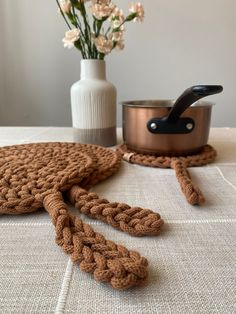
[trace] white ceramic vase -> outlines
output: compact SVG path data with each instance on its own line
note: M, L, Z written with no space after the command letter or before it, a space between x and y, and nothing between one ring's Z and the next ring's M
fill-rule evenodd
M81 79L72 85L71 90L72 119L74 131L74 139L76 142L93 144L104 146L111 146L116 145L116 88L111 83L106 80L106 65L104 60L93 60L85 59L81 61Z

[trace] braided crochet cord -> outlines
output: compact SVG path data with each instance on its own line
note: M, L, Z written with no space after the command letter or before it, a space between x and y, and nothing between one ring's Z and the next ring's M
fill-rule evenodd
M0 214L14 214L31 213L42 207L46 209L50 216L56 232L56 242L66 253L70 255L72 260L80 265L80 269L93 274L96 280L109 283L114 289L126 289L143 283L147 278L147 260L137 252L128 250L124 247L106 239L100 234L95 232L89 225L84 223L81 219L70 213L63 199L62 193L66 194L72 203L83 213L93 218L101 220L120 230L135 236L152 235L158 234L163 223L160 215L149 210L120 203L109 203L106 199L102 199L95 193L88 192L86 189L105 179L118 171L121 161L120 155L109 149L93 145L69 143L39 143L33 144L18 145L0 148Z
M129 150L125 144L121 144L116 150L120 153L124 160L128 161L128 162L150 167L169 168L174 168L176 176L181 188L181 189L187 200L191 205L200 205L204 203L205 199L200 189L194 185L192 181L189 173L186 167L191 167L202 166L212 162L215 160L217 154L215 150L212 146L208 145L204 146L202 150L199 154L181 157L158 156L152 155L142 154Z
M72 262L73 261L80 264L80 269L86 272L93 273L96 280L103 282L108 282L116 289L126 289L136 285L142 284L147 279L147 260L138 253L134 251L128 251L125 247L118 245L111 241L106 240L101 234L97 233L87 224L83 223L81 219L73 215L68 213L68 210L62 198L61 193L47 195L44 200L44 205L51 217L56 231L56 243L61 246L66 253L71 255Z
M99 196L95 193L90 193L83 189L78 186L74 186L68 191L70 202L76 206L82 213L111 225L115 228L123 231L131 235L136 236L153 235L157 235L160 231L160 229L164 222L163 221L158 213L155 213L148 209L143 209L139 207L130 207L129 205L120 203L109 203L108 200L99 198Z

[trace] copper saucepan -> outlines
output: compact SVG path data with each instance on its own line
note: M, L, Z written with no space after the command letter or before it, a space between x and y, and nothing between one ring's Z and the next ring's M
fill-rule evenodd
M197 101L201 98L222 92L223 87L218 85L198 85L188 88L176 101L170 100L158 100L132 101L122 102L123 108L123 138L125 143L129 149L142 153L161 155L177 156L181 155L192 154L199 152L203 146L207 144L210 126L211 112L213 103L204 101Z

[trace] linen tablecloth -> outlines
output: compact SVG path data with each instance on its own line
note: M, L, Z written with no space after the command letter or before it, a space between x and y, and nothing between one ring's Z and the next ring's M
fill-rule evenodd
M206 203L200 207L189 205L182 194L173 170L148 168L123 162L120 171L112 177L92 188L95 192L111 201L117 201L148 208L160 213L166 223L159 236L138 238L132 237L98 221L82 216L83 219L108 238L129 248L138 251L149 260L149 280L145 286L125 291L115 291L107 285L96 282L91 275L80 271L54 242L54 228L47 213L43 210L27 215L12 216L4 215L0 216L0 313L111 313L115 314L128 313L144 314L159 313L236 313L236 129L224 128L211 129L209 142L217 149L218 155L216 162L205 167L193 168L189 170L193 179L205 195ZM63 141L73 141L73 133L71 128L36 128L26 127L13 128L1 127L0 132L0 146L34 142ZM79 215L79 211L73 210Z

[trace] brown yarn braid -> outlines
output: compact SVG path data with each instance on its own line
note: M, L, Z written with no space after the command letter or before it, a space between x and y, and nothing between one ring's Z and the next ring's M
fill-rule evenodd
M139 285L145 281L147 277L147 260L138 253L133 251L129 251L124 247L120 245L116 245L114 242L106 240L101 234L97 233L88 225L82 222L82 220L75 216L68 213L67 207L63 201L61 193L47 195L44 200L44 206L51 216L56 232L56 243L61 246L66 253L71 255L71 260L80 264L80 269L86 272L93 273L96 280L103 282L108 282L116 289L126 289L135 285Z
M70 143L38 143L32 144L18 145L0 148L0 214L17 214L34 212L39 208L44 207L48 212L55 227L56 235L56 242L66 253L71 255L72 260L80 264L81 270L92 273L96 280L110 283L113 288L124 289L143 283L147 277L147 260L138 253L125 248L105 239L101 234L95 232L88 224L84 224L81 219L71 214L63 200L62 191L67 193L71 201L84 213L94 218L102 220L116 228L135 236L154 235L158 233L163 222L159 215L148 210L117 203L110 203L104 199L99 199L97 194L86 191L84 187L88 188L112 175L119 169L121 158L116 152L99 146Z
M129 234L134 236L157 235L160 231L160 229L164 222L163 221L158 213L155 213L148 209L144 209L137 207L130 207L129 205L120 203L110 203L105 199L100 199L96 193L92 193L87 191L83 189L78 186L73 186L69 191L69 196L71 203L75 205L82 213L111 225L112 226Z
M173 159L171 162L171 166L175 171L177 179L180 185L181 189L187 200L191 205L200 205L204 203L205 199L200 189L193 184L191 180L191 178L186 166L185 162L177 158L178 159Z
M129 150L125 144L123 144L118 147L117 151L120 153L124 160L128 161L128 162L150 167L169 168L173 168L175 171L177 179L180 185L181 189L187 200L191 205L201 205L205 200L203 195L199 188L192 183L190 175L186 167L191 167L202 166L214 161L216 156L216 152L214 148L210 145L206 145L199 154L182 157L177 157L159 156L143 154L137 153Z

